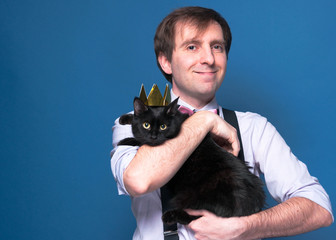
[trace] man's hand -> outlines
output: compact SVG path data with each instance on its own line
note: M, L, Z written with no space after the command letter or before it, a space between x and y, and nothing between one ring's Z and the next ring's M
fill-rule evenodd
M249 216L225 218L219 217L205 210L185 210L189 215L198 216L202 216L192 222L187 226L195 232L195 238L198 240L217 240L221 239L230 240L237 239L241 240L267 238L272 237L291 236L311 231L323 227L327 227L333 222L332 215L325 209L316 203L308 199L300 197L294 197L273 207Z
M213 240L226 239L224 240L245 239L241 236L245 231L247 225L243 218L235 217L229 218L225 218L219 217L210 212L203 210L191 210L189 209L185 211L190 215L197 216L202 216L192 222L187 226L195 232L195 238L198 240Z
M236 156L238 156L240 149L240 143L238 138L236 129L216 114L214 114L214 123L213 127L210 131L212 135L212 137L218 145L222 147L229 152Z

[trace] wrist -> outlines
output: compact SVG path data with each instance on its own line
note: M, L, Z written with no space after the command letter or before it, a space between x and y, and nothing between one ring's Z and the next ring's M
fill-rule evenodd
M256 235L257 231L256 230L257 220L254 215L252 215L248 216L240 217L241 223L241 235L242 239L255 239L260 237Z
M205 129L207 133L211 131L214 127L214 116L218 116L210 112L206 111L200 111L198 112L197 112L191 116L194 120L198 122L199 126L201 126Z

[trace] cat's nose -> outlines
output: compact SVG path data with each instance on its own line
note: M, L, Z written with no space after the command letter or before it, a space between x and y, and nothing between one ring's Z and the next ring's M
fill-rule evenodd
M152 134L151 137L151 139L157 139L157 134Z

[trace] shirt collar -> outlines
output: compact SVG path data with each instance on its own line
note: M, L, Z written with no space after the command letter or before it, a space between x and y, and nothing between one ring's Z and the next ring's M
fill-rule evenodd
M219 106L215 98L213 98L209 103L202 108L201 109L197 109L195 110L198 111L203 110L218 109L219 107ZM178 102L178 104L188 108L192 110L196 109L194 107L193 107L189 104L181 99L179 99ZM171 99L172 101L176 99L178 96L175 95L171 89Z

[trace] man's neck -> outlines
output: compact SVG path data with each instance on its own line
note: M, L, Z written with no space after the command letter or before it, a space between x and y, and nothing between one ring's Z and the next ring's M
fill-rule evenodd
M186 103L192 107L192 109L202 109L204 107L213 100L214 97L211 98L206 100L202 100L202 98L195 98L191 96L179 95L176 93L175 93L174 89L172 89L172 93L181 100Z

